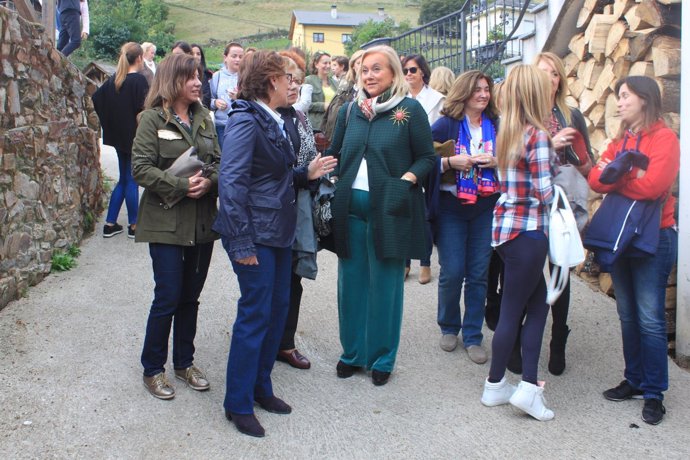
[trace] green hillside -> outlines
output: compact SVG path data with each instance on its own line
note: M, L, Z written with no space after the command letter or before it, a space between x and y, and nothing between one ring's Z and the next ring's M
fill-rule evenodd
M164 0L170 8L170 20L176 24L175 35L179 38L192 42L207 43L213 40L222 43L241 37L274 31L278 29L289 30L292 10L300 10L329 11L332 4L337 4L339 11L367 13L375 13L378 7L384 7L386 12L397 22L407 20L412 25L416 25L419 12L419 0L384 0L378 1L368 0L322 1L300 0L291 1L267 0Z

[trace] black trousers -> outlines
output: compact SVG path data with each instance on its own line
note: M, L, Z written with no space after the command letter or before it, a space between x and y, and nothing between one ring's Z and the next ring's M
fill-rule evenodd
M290 304L284 331L280 344L279 350L289 350L295 348L295 343L294 339L298 323L300 306L303 290L301 283L302 277L298 276L293 271L291 275L290 292Z
M489 271L489 276L487 294L485 319L487 327L494 332L499 319L502 294L503 273L504 269L503 262L495 250L492 255ZM552 320L552 336L558 336L568 330L567 321L569 313L570 295L570 280L568 280L566 287L556 302L551 306Z

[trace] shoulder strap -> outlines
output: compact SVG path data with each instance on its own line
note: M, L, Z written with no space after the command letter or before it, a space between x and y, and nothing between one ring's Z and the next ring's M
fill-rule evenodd
M558 107L555 107L553 111L555 115L560 126L564 128L568 127L564 115L563 115Z
M303 112L299 110L295 110L296 115L300 122L300 123L305 130L306 131L308 131L307 127L306 120L305 116Z
M346 119L345 121L346 127L349 121L349 120L353 105L355 101L354 100L350 102L349 101L348 107L346 113Z

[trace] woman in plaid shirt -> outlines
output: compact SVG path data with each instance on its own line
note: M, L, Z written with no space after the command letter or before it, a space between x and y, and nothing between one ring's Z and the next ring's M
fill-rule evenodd
M543 385L537 382L538 361L548 310L546 299L546 287L542 271L548 251L548 210L553 197L552 185L554 149L545 124L550 115L550 83L545 73L534 66L521 65L512 70L502 88L503 107L500 130L497 139L497 155L501 195L494 210L492 243L505 264L501 313L492 344L493 358L481 401L488 406L510 403L539 420L545 421L553 418L555 414L544 406ZM507 383L505 376L506 367L524 313L525 318L522 330L522 380L517 388Z

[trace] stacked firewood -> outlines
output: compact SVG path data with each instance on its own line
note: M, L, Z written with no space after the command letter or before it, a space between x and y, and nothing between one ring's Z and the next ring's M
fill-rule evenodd
M680 91L681 49L680 36L681 0L586 0L579 15L577 25L582 32L574 36L569 43L570 53L563 58L570 89L569 104L579 108L585 117L595 158L606 149L609 142L618 134L620 127L614 90L616 82L621 78L630 75L644 75L656 79L661 91L663 116L668 126L678 134L680 129ZM609 274L600 273L589 257L587 262L577 269L579 274L608 294L614 296L612 283ZM675 274L672 274L667 292L667 313L669 332L675 332ZM592 193L590 201L590 216L598 209L603 196Z

